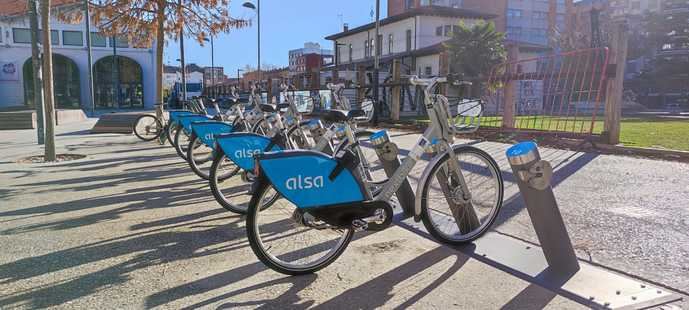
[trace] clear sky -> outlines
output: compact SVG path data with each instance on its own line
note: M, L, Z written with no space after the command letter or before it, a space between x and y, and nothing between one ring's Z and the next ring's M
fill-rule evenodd
M324 49L333 49L332 42L324 39L324 37L341 31L343 22L349 24L350 28L359 26L372 21L371 10L375 8L375 0L261 0L261 50L262 63L283 66L288 65L288 50L302 48L304 42L319 42ZM226 76L236 77L237 69L249 65L255 68L257 61L257 39L256 14L251 10L242 7L243 0L231 0L230 11L233 16L253 19L253 24L250 28L235 29L214 39L215 51L215 65L224 67ZM203 48L193 39L185 37L185 59L187 63L195 63L201 66L211 66L211 51L209 42ZM164 60L166 64L178 64L175 60L179 58L179 42L169 41L165 51ZM387 15L387 0L381 0L381 19ZM250 0L255 4L257 0Z

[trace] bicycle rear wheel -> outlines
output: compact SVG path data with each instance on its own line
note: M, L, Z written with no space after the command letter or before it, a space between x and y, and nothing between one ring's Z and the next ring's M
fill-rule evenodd
M164 127L160 120L152 115L146 114L138 117L135 123L134 130L134 134L140 139L144 141L152 141L159 137L163 133Z
M424 180L421 203L423 223L429 233L442 242L455 245L469 242L478 238L488 230L495 220L502 205L503 193L503 182L498 165L490 155L483 151L474 147L462 145L453 146L453 153L460 165L460 170L469 192L464 193L457 178L450 176L448 163L451 158L446 155L436 162L431 169L428 179Z
M325 228L317 228L313 226L311 221L300 218L296 206L281 196L273 203L266 208L264 201L268 197L272 197L274 190L268 180L261 178L249 204L247 219L247 234L252 250L265 265L278 272L289 275L301 275L315 272L334 262L345 250L352 238L354 231L350 228L343 229ZM310 224L304 224L307 220Z

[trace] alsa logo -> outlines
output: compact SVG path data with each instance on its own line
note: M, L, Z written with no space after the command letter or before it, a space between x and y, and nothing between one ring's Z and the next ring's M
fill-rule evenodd
M254 155L260 154L263 152L259 149L252 150L250 149L239 149L241 150L237 150L234 154L236 158L253 158Z
M303 189L322 188L324 185L324 181L323 176L314 176L316 177L307 176L305 177L301 175L296 176L288 179L285 183L287 189L292 190Z

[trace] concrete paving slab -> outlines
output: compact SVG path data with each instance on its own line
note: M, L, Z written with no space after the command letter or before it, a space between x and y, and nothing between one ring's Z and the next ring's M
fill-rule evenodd
M86 154L87 158L72 162L36 165L21 165L13 162L17 157L38 154L41 148L31 145L34 131L0 132L0 240L0 308L193 308L364 308L383 307L488 309L503 307L509 309L547 308L567 309L582 308L580 304L515 275L496 268L461 251L439 245L402 226L394 227L378 233L359 236L337 262L315 275L304 277L286 277L269 270L256 260L246 241L243 218L225 211L213 200L206 183L198 179L170 148L141 142L131 135L82 135L89 125L58 126L60 151ZM579 195L570 203L575 191L565 184L587 185L591 196L604 192L595 185L591 176L616 161L634 168L643 167L637 159L595 156L549 149L543 156L553 161L559 174L556 189L561 208L580 255L590 253L595 261L607 264L628 246L605 239L626 234L628 226L642 226L636 231L643 232L646 228L636 220L658 221L656 216L616 219L616 227L590 225L590 220L580 218L624 204L618 201L580 205L602 199ZM617 262L616 268L642 276L662 275L668 284L683 284L681 271L661 269L684 263L658 259L673 245L682 254L682 235L661 249ZM498 232L531 241L535 238L516 196L505 204L505 213L499 221ZM655 179L645 176L652 199L660 196L651 192L657 182L668 182L684 187L686 180L670 178L669 170L680 171L687 168L673 163L652 161ZM503 167L508 167L503 155L506 145L481 143L480 147L494 154ZM396 135L402 148L414 142L414 135ZM655 243L645 241L634 243L642 252ZM611 245L604 250L579 244L583 240L590 244ZM680 190L669 195L667 202L684 197ZM516 186L509 185L506 198L516 195ZM677 217L686 216L686 210L674 208ZM651 262L642 270L637 259ZM625 185L613 183L610 176L611 191ZM414 175L418 177L422 167L418 167ZM658 234L673 234L662 229Z

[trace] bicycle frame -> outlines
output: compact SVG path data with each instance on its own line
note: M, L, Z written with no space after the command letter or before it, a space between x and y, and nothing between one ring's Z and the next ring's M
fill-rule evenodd
M451 130L447 121L450 115L447 100L443 95L431 95L432 90L437 83L446 81L444 78L432 78L424 90L426 106L431 124L417 141L409 153L400 166L383 186L381 192L372 199L379 201L389 201L399 188L420 159L424 153L436 153L431 162L432 164L427 165L422 174L421 182L417 185L414 215L415 221L420 221L421 211L421 198L423 189L430 176L431 170L435 163L445 156L450 156L449 169L446 173L459 183L462 188L463 193L469 193L469 191L461 171L460 163L453 154L453 149L451 145L454 140L454 135ZM444 191L447 187L446 184L441 184Z

